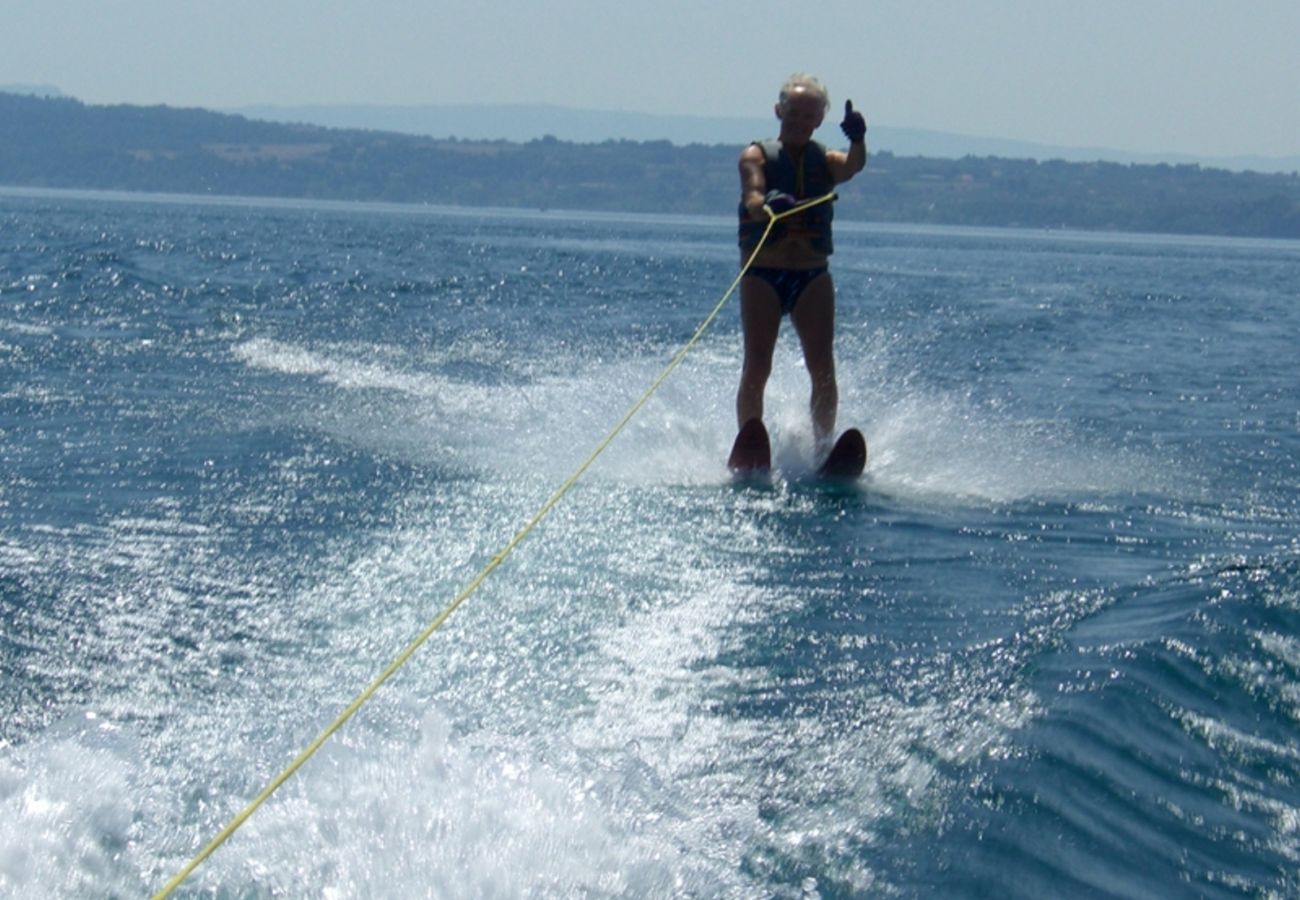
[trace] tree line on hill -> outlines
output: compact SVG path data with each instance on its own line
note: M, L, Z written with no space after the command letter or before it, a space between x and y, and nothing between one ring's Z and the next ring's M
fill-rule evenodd
M72 99L0 94L0 185L445 204L451 205L716 215L731 213L738 199L737 160L740 148L728 145L674 145L666 141L575 144L548 137L525 143L428 138L402 134L266 122L197 109L87 105ZM867 170L842 189L836 215L849 220L897 223L1084 229L1300 238L1300 174L1241 173L1190 165L1135 165L970 157L951 159L901 156L873 151Z

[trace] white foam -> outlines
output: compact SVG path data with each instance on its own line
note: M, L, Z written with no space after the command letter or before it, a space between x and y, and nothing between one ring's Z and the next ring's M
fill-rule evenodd
M5 319L0 319L0 332L8 332L12 334L26 336L49 336L54 334L54 330L51 326L39 325Z
M0 748L0 895L31 898L52 897L132 895L146 893L139 871L149 863L135 840L135 813L138 809L134 746L114 726L90 713L49 729L36 740L16 748Z
M472 742L457 738L447 717L434 708L425 715L416 734L378 734L363 727L321 751L311 769L249 821L228 852L214 858L193 882L235 889L238 885L331 896L513 897L540 890L605 895L671 895L690 862L677 850L629 829L625 818L596 787L591 772L566 770L539 759L529 745L502 735L478 734Z
M232 349L235 356L253 367L289 374L318 376L323 382L348 390L378 390L395 391L415 397L434 397L439 393L439 384L435 379L395 371L379 363L353 359L338 353L322 352L291 344L259 338L239 344Z
M887 492L966 501L1005 503L1030 498L1072 497L1081 494L1109 494L1159 488L1155 463L1130 450L1094 445L1073 433L1067 424L1020 419L961 398L908 389L881 401L868 422L871 476L876 487Z
M341 391L325 415L315 409L311 424L347 440L424 461L454 461L461 466L533 473L557 482L573 472L657 377L668 358L633 357L575 361L566 374L533 374L521 383L479 384L382 362L397 355L376 347L318 350L256 338L235 347L235 354L251 366L317 378ZM1079 435L1068 423L1020 418L1006 408L925 387L872 338L841 350L841 427L859 426L868 437L870 486L887 494L960 502L1003 503L1032 498L1166 489L1162 463L1130 449L1098 445ZM593 471L630 483L709 484L726 480L724 461L734 434L734 394L738 365L733 338L700 344L627 426ZM792 338L779 343L765 402L775 465L783 477L802 478L812 470L814 457L806 374Z

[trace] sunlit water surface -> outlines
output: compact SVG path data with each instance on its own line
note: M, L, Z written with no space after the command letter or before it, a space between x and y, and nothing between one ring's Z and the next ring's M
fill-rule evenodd
M725 470L740 346L734 301L668 382L552 513L402 670L180 888L188 896L1283 897L1300 892L1300 411L1294 339L1300 331L1300 244L1125 236L844 227L836 234L841 423L861 426L872 447L867 477L849 488L811 479L805 377L792 336L783 338L768 401L778 469L770 484L733 486ZM377 675L507 543L685 343L737 273L730 223L713 220L10 194L0 199L0 895L131 897L159 889Z

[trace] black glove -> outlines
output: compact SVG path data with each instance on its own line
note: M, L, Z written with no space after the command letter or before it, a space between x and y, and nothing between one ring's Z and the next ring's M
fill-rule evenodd
M771 190L765 196L764 201L764 205L774 213L779 214L787 211L798 205L799 201L793 196L787 193L776 190Z
M867 127L865 120L861 113L853 109L852 100L846 100L844 120L839 124L843 132L853 144L864 140Z

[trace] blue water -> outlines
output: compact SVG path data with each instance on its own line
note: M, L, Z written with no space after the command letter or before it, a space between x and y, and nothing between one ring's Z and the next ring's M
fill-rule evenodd
M368 705L184 884L179 896L458 897L1280 897L1300 894L1300 382L1300 243L857 226L837 229L841 423L860 425L871 444L868 474L857 486L827 488L810 479L805 377L791 335L784 336L768 398L778 471L770 485L732 486L725 471L740 343L734 300L677 371L550 516ZM567 477L686 340L736 275L729 221L8 192L0 205L0 895L134 897L160 888L437 615Z

